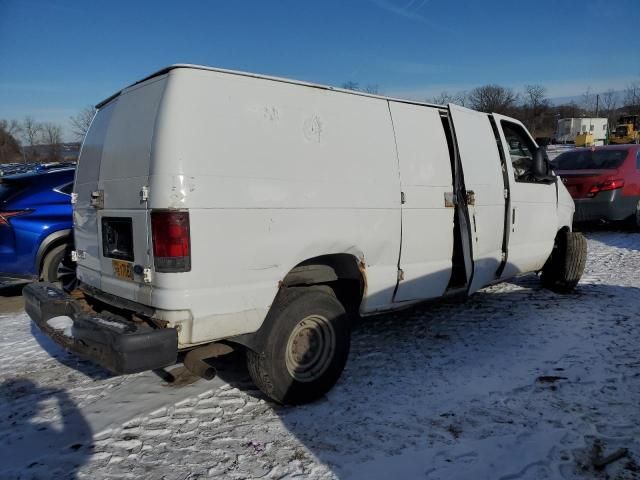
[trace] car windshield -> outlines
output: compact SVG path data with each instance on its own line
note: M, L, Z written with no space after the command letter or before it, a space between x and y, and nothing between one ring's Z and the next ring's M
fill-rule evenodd
M627 154L627 150L578 150L567 152L559 156L553 163L554 167L558 170L578 170L601 169L615 169L621 166Z

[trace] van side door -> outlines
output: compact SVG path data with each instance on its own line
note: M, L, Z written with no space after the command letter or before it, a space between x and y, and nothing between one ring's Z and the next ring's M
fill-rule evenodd
M469 294L496 280L498 271L503 259L503 246L505 211L505 188L500 156L489 115L450 104L449 109L453 123L463 176L467 209L469 217L473 262L473 273L468 290Z
M401 246L398 282L393 301L400 302L439 297L445 293L451 274L453 247L454 209L445 207L445 192L451 192L453 182L449 149L439 109L390 101L389 108L392 116L400 173L402 196Z
M540 270L549 256L553 247L558 226L557 203L557 184L552 181L538 181L533 176L533 155L538 146L522 123L509 117L493 114L506 160L506 164L509 178L510 202L510 210L507 224L510 229L508 237L508 259L500 278L509 278L521 273Z

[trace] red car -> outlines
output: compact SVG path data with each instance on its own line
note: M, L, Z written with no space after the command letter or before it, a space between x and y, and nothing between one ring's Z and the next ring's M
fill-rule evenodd
M630 220L640 228L640 145L609 145L609 146L575 149L559 155L552 163L555 171L560 177L574 200L576 208L573 222L583 222L599 220L610 221Z

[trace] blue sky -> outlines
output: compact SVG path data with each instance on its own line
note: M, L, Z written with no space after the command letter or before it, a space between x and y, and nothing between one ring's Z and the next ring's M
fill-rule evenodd
M581 95L589 86L592 91L623 88L632 81L640 79L640 51L638 46L640 15L638 0L546 0L528 1L429 0L219 1L122 1L0 0L0 118L22 118L29 114L42 121L56 121L68 128L68 118L86 105L96 103L126 85L162 67L174 63L194 63L282 76L334 85L350 80L365 84L377 84L383 94L420 99L428 98L444 90L453 92L488 83L497 83L519 89L525 84L538 83L546 86L550 97Z

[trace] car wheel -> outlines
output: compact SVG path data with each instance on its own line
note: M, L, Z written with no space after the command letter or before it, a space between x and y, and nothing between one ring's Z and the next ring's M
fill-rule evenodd
M541 278L542 283L544 287L558 293L570 293L577 285L584 271L587 253L587 243L585 237L579 232L561 231L557 235L552 253L543 268Z
M265 321L270 327L264 348L258 352L247 350L247 363L249 372L254 382L265 394L279 403L288 404L300 404L312 401L322 396L332 388L339 378L344 368L350 348L350 323L346 310L329 287L323 286L312 286L301 288L287 288L280 292Z
M40 278L44 281L52 283L61 287L67 291L72 291L75 287L77 282L76 277L75 265L71 260L71 246L64 244L53 248L45 255L42 266Z

